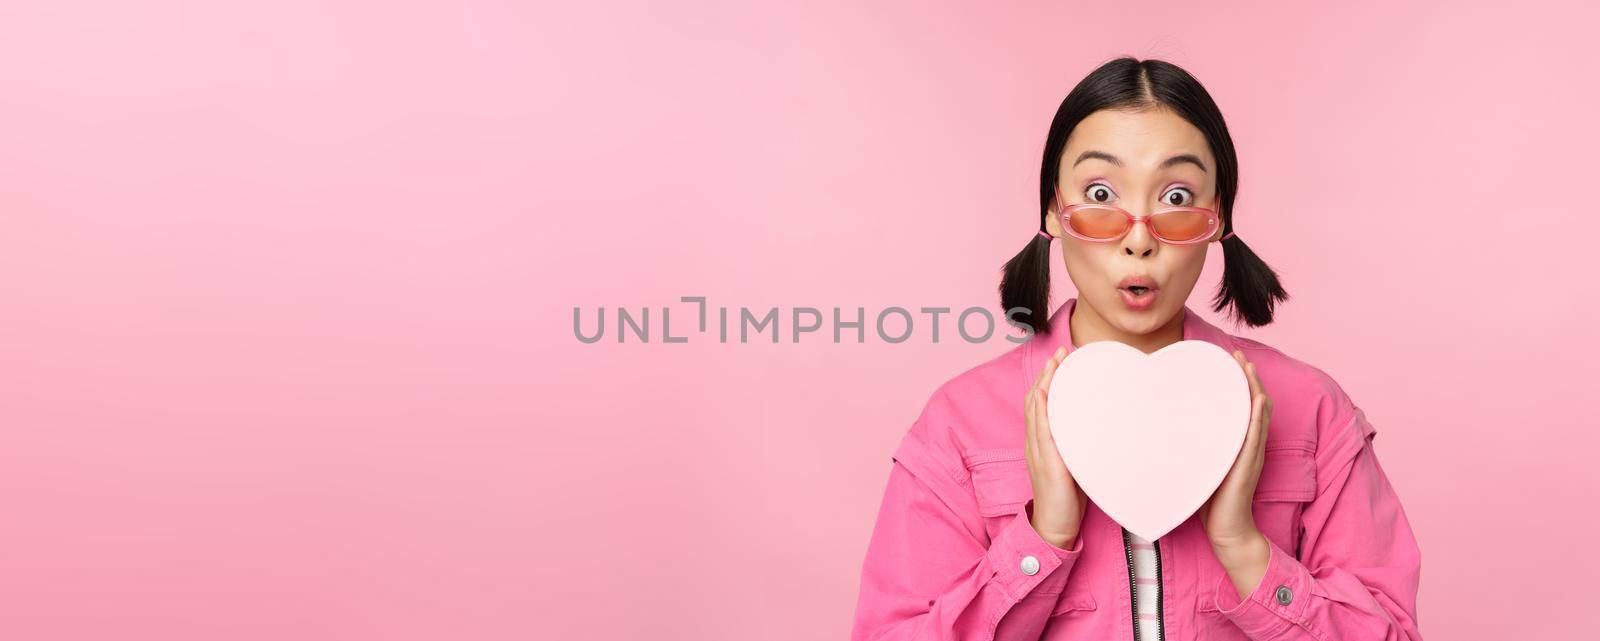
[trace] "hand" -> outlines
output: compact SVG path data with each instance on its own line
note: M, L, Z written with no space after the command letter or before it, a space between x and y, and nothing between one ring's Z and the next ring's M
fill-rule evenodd
M1232 354L1247 375L1252 403L1252 409L1246 436L1234 463L1226 477L1199 511L1201 522L1213 546L1231 546L1251 542L1260 535L1253 518L1252 501L1264 462L1264 449L1272 408L1272 401L1265 391L1258 377L1253 363L1248 362L1240 350Z
M1088 498L1072 477L1054 441L1047 414L1048 393L1054 373L1067 353L1063 346L1051 357L1025 398L1025 418L1027 430L1025 453L1034 496L1029 522L1043 539L1059 548L1071 549L1076 543Z
M1224 565L1241 596L1247 594L1265 573L1269 551L1266 539L1257 528L1253 516L1252 502L1264 461L1264 449L1273 405L1257 375L1254 365L1247 360L1241 351L1234 351L1233 356L1243 369L1248 379L1252 403L1251 416L1245 440L1231 469L1221 484L1199 511L1200 519L1219 561Z

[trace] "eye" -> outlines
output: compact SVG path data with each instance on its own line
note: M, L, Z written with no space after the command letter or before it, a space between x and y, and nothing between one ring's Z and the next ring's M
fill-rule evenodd
M1089 202L1107 202L1115 197L1115 193L1106 185L1099 183L1093 183L1086 188L1084 193Z
M1162 198L1162 202L1166 205L1183 207L1192 206L1195 201L1195 197L1192 191L1183 187L1174 187L1166 192Z

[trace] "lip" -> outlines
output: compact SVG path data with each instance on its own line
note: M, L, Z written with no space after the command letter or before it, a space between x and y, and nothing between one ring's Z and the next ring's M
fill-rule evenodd
M1134 311L1144 311L1153 307L1159 292L1159 288L1151 278L1144 276L1134 275L1123 278L1118 284L1118 290L1126 307ZM1136 294L1129 290L1130 286L1137 286L1147 288L1142 294Z
M1141 286L1153 290L1158 289L1154 280L1147 276L1139 275L1131 275L1122 279L1117 285L1117 289L1125 289L1131 286Z

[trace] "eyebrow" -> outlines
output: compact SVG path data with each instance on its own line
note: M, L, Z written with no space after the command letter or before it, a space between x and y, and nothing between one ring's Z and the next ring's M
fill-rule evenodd
M1188 163L1195 165L1202 171L1207 171L1205 166L1199 157L1193 154L1179 154L1167 159L1160 164L1159 169L1165 169L1179 164ZM1099 151L1091 150L1082 153L1073 164L1074 167L1089 159L1098 159L1106 161L1118 167L1123 167L1124 163L1119 159L1111 154Z

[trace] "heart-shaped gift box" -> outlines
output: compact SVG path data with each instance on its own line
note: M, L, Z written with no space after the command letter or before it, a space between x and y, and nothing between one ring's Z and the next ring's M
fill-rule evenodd
M1206 341L1182 340L1149 354L1117 341L1094 341L1070 351L1054 374L1050 385L1047 411L1054 439L1073 478L1101 510L1135 535L1154 541L1182 523L1209 499L1234 464L1247 433L1251 407L1249 381L1237 361L1224 349Z

